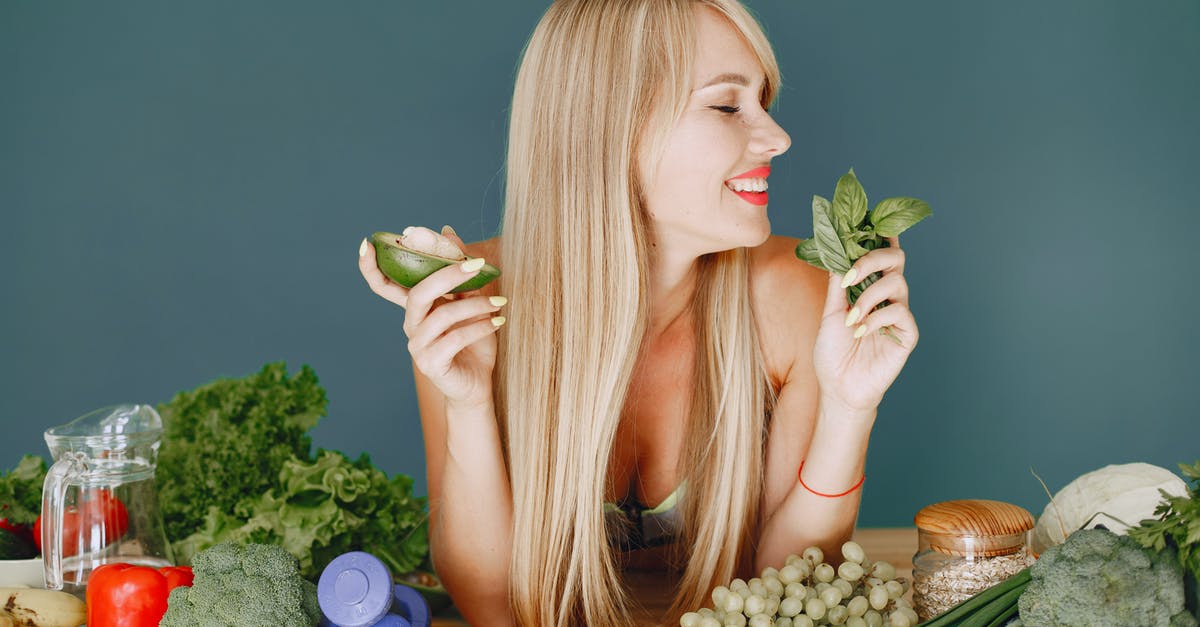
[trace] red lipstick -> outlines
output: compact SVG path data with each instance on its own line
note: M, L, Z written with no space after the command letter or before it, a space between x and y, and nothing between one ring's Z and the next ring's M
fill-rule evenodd
M766 178L770 175L771 169L769 166L762 166L732 177L730 180L742 178Z
M765 191L760 192L748 191L736 191L730 188L733 193L751 204L758 206L762 206L768 204L768 193ZM770 166L762 166L732 177L729 181L740 179L761 178L766 179L770 173ZM729 188L727 180L726 185Z

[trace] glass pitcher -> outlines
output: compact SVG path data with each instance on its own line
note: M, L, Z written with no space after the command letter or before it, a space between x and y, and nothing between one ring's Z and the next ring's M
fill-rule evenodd
M122 405L93 411L67 424L46 430L44 437L54 460L44 482L41 532L46 584L47 589L81 593L92 570L105 563L122 562L159 567L172 565L173 559L156 498L154 473L162 429L161 418L152 407L145 405Z

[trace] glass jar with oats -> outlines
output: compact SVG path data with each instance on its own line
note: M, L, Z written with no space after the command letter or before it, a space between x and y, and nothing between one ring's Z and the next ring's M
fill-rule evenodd
M918 551L913 558L913 605L920 619L924 621L939 615L964 600L1016 574L1034 562L1029 548L1030 534L1035 519L1027 510L1011 504L988 500L957 500L932 504L920 510L914 518L918 531Z

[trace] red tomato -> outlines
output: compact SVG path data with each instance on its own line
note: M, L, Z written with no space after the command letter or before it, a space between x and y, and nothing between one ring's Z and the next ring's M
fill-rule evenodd
M76 506L69 507L64 511L63 522L63 557L74 556L79 548L75 539L81 531L98 527L103 527L104 546L109 545L122 537L128 528L128 512L123 503L113 495L109 488L95 488L85 492ZM33 527L33 539L40 551L42 548L42 516L39 516Z
M32 531L30 526L26 524L17 525L11 522L6 518L0 518L0 528L10 532L18 536L27 540L32 540Z
M170 590L180 585L190 586L194 577L190 567L167 567L159 569L123 563L110 563L93 570L89 576L86 591L87 623L88 627L156 627L165 613Z

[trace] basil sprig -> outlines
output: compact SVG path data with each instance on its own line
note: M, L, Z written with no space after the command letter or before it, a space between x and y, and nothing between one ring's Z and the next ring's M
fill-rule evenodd
M866 194L852 169L838 180L832 203L819 195L812 198L814 237L800 243L794 251L798 258L816 267L839 274L845 274L856 260L872 250L890 246L886 238L896 236L932 214L929 204L916 198L896 197L881 200L869 214ZM881 272L875 272L858 283L847 288L848 300L852 307L863 291L882 277ZM878 309L889 304L885 300L874 309ZM890 337L897 339L889 332Z

